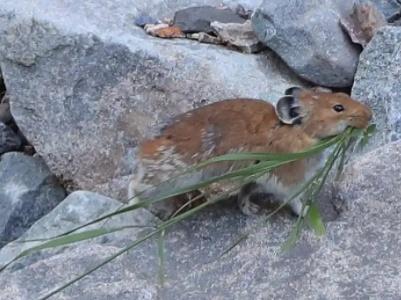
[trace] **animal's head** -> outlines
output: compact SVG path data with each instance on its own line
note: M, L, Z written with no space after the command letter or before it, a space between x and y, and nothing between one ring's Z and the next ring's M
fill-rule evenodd
M345 93L334 93L327 89L320 88L304 89L298 87L294 87L286 90L284 97L279 100L276 106L276 111L277 115L282 122L286 124L302 127L311 137L318 138L323 138L341 133L348 127L363 128L367 127L372 117L372 112L367 106L353 99Z

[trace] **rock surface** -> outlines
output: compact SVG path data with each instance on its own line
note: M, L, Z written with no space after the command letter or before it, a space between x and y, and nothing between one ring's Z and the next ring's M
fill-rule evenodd
M36 274L32 274L19 264L10 269L12 278L8 283L4 282L5 277L0 272L0 286L3 290L0 294L0 300L12 295L12 299L36 299L62 282L85 270L121 249L124 245L138 237L144 229L132 228L118 233L100 237L90 242L82 242L67 249L51 251L43 251L24 260L23 264L27 264L29 269L35 270ZM152 244L148 243L149 253L139 253L135 251L111 264L107 265L101 272L97 272L80 283L72 289L67 290L65 296L69 299L77 298L84 299L155 299L157 288L148 274L158 269L153 254ZM97 194L83 191L79 191L71 194L50 213L31 227L21 238L25 239L40 238L49 238L86 223L106 213L112 212L122 207L120 202ZM158 220L143 208L133 213L117 216L105 223L101 223L102 228L114 228L129 225L154 225ZM18 243L13 242L0 250L0 265L3 265L23 250L38 244L38 242ZM22 290L18 287L24 284L27 288ZM92 226L87 229L100 228L97 226ZM46 274L47 279L42 278L43 274ZM124 268L129 265L129 270Z
M359 0L363 3L370 2L374 4L380 9L387 19L388 19L397 14L401 12L401 4L399 1L395 0Z
M4 245L4 242L10 241L16 239L23 233L37 220L54 208L59 202L65 198L65 191L59 184L54 175L53 176L41 158L28 156L18 152L10 152L1 156L0 165L0 246Z
M6 124L12 120L12 115L11 115L9 102L6 100L4 99L7 97L3 97L3 98L0 103L0 122Z
M397 27L387 26L378 31L374 37L361 54L360 61L352 90L352 96L369 105L374 111L374 121L377 125L378 130L375 136L371 141L370 148L387 143L401 138L401 114L400 110L401 102L401 53L400 49L401 45L401 27Z
M126 196L126 183L135 162L135 148L138 142L146 136L155 133L157 128L172 116L195 107L200 102L208 103L226 98L242 96L276 101L287 87L303 84L270 51L257 56L238 53L223 48L185 40L164 40L151 37L134 24L133 17L154 8L152 16L159 17L160 8L151 1L122 0L117 3L110 0L71 1L58 4L50 0L34 4L27 0L3 0L0 9L0 66L7 83L7 91L10 95L11 111L20 129L56 175L61 176L72 187L95 191L124 200Z
M340 26L339 21L341 15L349 15L354 1L345 0L339 1L314 1L310 0L302 1L292 0L288 1L274 0L265 0L252 16L253 27L260 41L276 52L298 75L318 85L330 87L351 87L358 62L358 56L360 51L357 46L352 44Z
M212 22L211 26L221 40L237 48L246 53L251 53L258 52L265 48L265 47L257 38L254 32L250 21L248 19L244 24L234 23L228 23Z
M166 283L163 289L157 289L157 261L151 253L155 253L155 244L147 243L140 248L119 258L114 264L105 266L89 277L64 291L53 299L73 299L80 295L82 299L203 299L363 299L367 296L376 299L399 299L401 295L401 244L399 214L401 203L398 196L401 192L401 142L395 142L364 155L345 168L343 177L337 187L339 196L343 201L343 212L340 218L327 224L327 235L319 240L309 232L305 233L295 248L286 253L281 253L280 248L295 220L285 213L278 214L265 226L254 233L222 258L218 257L235 239L255 225L256 220L239 214L232 204L214 206L168 232L166 243ZM80 273L85 269L121 248L125 240L116 234L105 242L91 242L68 249L42 253L23 260L0 274L1 299L31 300ZM73 214L76 218L86 210L78 209ZM50 216L46 222L51 227ZM42 232L46 231L41 228L36 230Z
M368 44L375 34L378 29L387 25L386 19L383 14L374 4L368 3L362 4L356 4L353 9L352 13L348 16L342 17L340 21L342 26L347 32L354 43L357 43L364 47Z
M44 239L53 237L61 234L76 227L87 223L98 217L116 210L122 207L119 201L95 193L84 191L77 191L72 193L67 197L49 213L44 217L38 221L21 236L20 240L31 239ZM144 209L140 209L133 213L124 214L113 218L106 223L102 222L101 226L93 225L86 228L87 230L101 227L107 229L136 224L137 225L154 225L158 220L151 213ZM11 242L0 250L0 267L3 266L25 250L41 243L42 242L33 242L21 243ZM114 234L110 234L97 239L97 241L101 243L111 237L122 238L128 236L133 236L140 231L138 228L131 229Z
M196 40L201 43L205 43L212 44L220 45L224 43L222 41L220 38L213 35L202 32L198 32L200 33L185 34L188 39Z
M18 135L10 128L6 125L0 121L0 155L4 153L19 149L22 143L22 142Z
M245 19L236 14L234 11L229 8L218 8L210 6L200 6L198 7L191 7L181 10L177 11L174 16L174 25L175 25L181 28L183 32L188 33L194 33L199 32L212 33L214 29L210 26L211 22L230 23L239 23L241 24L245 22Z
M146 26L144 25L153 24L151 25L159 24L160 22L160 21L155 19L150 16L144 15L139 15L135 20L135 24L138 26L142 27L142 28Z
M220 7L228 7L235 11L239 5L243 6L245 10L254 10L263 0L163 0L165 1L157 0L140 1L134 0L118 3L122 5L115 6L113 2L108 2L102 5L98 5L97 9L101 10L105 13L112 8L113 11L122 9L121 11L129 9L131 13L135 16L145 15L146 14L161 20L165 18L172 18L176 11L192 7L207 6ZM93 5L90 1L88 5Z

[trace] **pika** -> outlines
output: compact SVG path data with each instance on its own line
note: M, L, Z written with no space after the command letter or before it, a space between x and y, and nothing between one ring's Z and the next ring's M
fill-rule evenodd
M181 188L215 176L221 175L230 170L241 168L254 162L226 162L209 166L195 173L179 177L175 180L170 181L177 173L209 158L230 153L245 152L293 153L303 151L317 144L321 139L339 134L348 127L363 128L367 127L372 117L372 112L368 107L344 93L334 93L330 90L317 87L309 89L293 87L286 90L275 106L263 100L241 98L224 100L189 111L174 118L170 124L162 129L159 135L140 144L138 148L138 164L129 184L128 193L130 199L141 193L148 199L168 188ZM261 206L252 201L252 195L257 192L269 194L279 201L287 201L300 186L310 180L317 170L322 167L324 160L322 153L312 157L296 161L279 167L271 172L240 188L238 195L238 206L245 215L259 214L262 210ZM182 199L176 197L149 205L150 210L164 220L170 217L182 204ZM295 214L299 215L304 214L301 194L288 203Z

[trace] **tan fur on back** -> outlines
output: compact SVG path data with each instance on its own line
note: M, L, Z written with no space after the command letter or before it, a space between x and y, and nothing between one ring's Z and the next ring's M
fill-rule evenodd
M340 133L347 126L362 127L366 126L371 117L371 112L366 106L352 99L348 95L340 93L330 93L317 90L302 90L297 96L297 100L301 105L301 113L304 117L299 125L288 125L281 122L276 113L275 107L266 101L253 99L229 99L214 103L188 112L174 118L170 124L162 130L159 136L145 141L139 146L139 157L143 175L137 182L144 186L156 185L164 179L172 176L182 169L216 156L236 152L255 152L290 153L302 151L314 145L322 138ZM272 176L283 186L294 186L304 181L307 173L315 168L317 163L312 160L300 160L281 167L272 172ZM222 174L231 169L238 168L254 162L244 162L236 164L226 163L212 166L203 171L199 176L205 178ZM333 107L340 104L346 109L340 112L333 111ZM136 189L134 184L134 189L139 192L140 188Z

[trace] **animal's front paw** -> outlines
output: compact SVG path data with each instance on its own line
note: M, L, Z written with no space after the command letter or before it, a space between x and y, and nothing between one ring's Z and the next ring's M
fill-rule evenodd
M259 215L259 214L263 213L264 209L259 205L249 200L245 200L247 201L239 201L239 207L242 213L249 216Z

